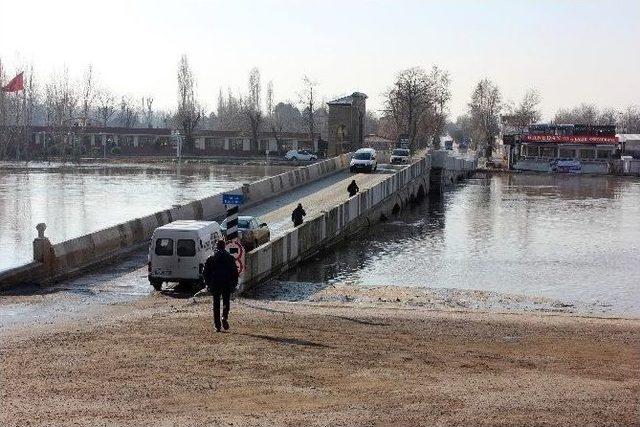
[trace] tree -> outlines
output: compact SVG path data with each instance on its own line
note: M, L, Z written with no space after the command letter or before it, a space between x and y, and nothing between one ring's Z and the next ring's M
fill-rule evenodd
M181 131L186 143L185 148L192 152L195 146L195 141L193 135L203 114L202 109L197 100L195 92L196 83L190 67L187 56L183 54L180 59L177 73L178 81L178 108L175 119Z
M91 109L96 96L95 87L93 68L90 63L85 73L82 83L82 125L87 127Z
M398 134L404 133L409 137L410 147L413 151L418 146L419 130L426 116L428 111L432 106L434 102L431 84L428 77L425 72L421 67L414 67L402 71L397 74L395 83L387 90L385 97L385 103L386 111L394 120Z
M493 147L496 136L499 134L499 119L502 106L501 103L501 95L498 87L489 79L485 78L478 82L471 97L471 101L468 105L474 131L479 135L485 149L485 155L488 160L492 157Z
M249 73L248 87L249 91L243 109L247 117L251 132L252 137L251 142L251 151L258 151L258 134L263 120L263 116L261 100L261 80L259 68L255 67Z
M440 69L435 65L428 76L429 84L431 89L433 102L431 107L427 111L427 118L423 122L423 133L432 139L434 148L440 149L440 139L444 134L446 126L448 114L448 104L451 98L450 86L450 80L448 72Z
M511 105L506 107L509 115L511 124L516 127L519 131L523 131L528 126L539 121L541 117L541 113L539 105L541 101L540 95L536 89L529 89L525 94L519 104L516 107Z
M316 110L315 103L316 105L315 96L316 98L315 89L318 83L307 76L304 76L303 81L303 91L300 96L300 101L303 106L304 117L309 136L309 140L313 142L316 129Z
M619 127L620 127L619 131L622 133L640 133L640 107L636 106L629 106L625 111L621 113L620 118Z
M565 109L560 109L556 114L554 120L556 124L597 124L599 113L597 106L584 103L569 110Z
M121 99L119 112L118 113L118 122L121 127L130 128L136 127L138 125L139 121L138 113L132 103L131 98L127 96L123 96Z
M98 103L97 113L103 127L107 127L110 119L112 118L116 111L115 104L115 100L114 96L110 94L107 90L103 90L99 92L97 97Z
M151 95L146 97L142 97L141 104L141 108L143 119L145 123L148 128L153 128L153 117L154 119L153 110L153 105L154 99Z

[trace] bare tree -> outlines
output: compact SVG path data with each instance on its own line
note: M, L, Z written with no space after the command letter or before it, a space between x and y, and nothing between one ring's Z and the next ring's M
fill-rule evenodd
M511 101L506 102L503 107L506 112L506 116L503 116L503 123L507 123L511 127L520 132L524 131L528 126L539 121L541 117L541 113L539 105L541 101L539 93L536 89L529 89L518 104L514 105Z
M115 102L114 96L110 94L107 90L101 90L97 96L98 104L97 112L100 119L103 127L107 127L110 119L112 118L116 111Z
M141 104L141 108L143 119L145 123L148 128L153 128L153 105L154 99L152 96L142 97Z
M197 127L202 117L202 109L197 100L195 92L196 82L190 67L187 56L183 54L180 59L178 67L178 109L176 115L176 121L180 128L185 139L187 150L193 152L195 145L195 141L193 135L194 131Z
M431 93L432 105L427 110L426 120L423 120L422 125L423 133L425 137L432 139L434 148L440 149L440 139L444 134L446 126L448 114L448 104L451 98L449 73L434 66L428 76L428 83Z
M84 77L82 81L82 125L87 127L90 113L96 96L95 87L95 82L93 70L93 66L90 64L85 72Z
M394 120L398 134L404 133L408 136L411 149L415 149L418 145L419 130L421 125L425 119L428 111L432 108L434 101L432 85L423 68L419 67L414 67L402 71L397 74L395 83L389 88L385 94L385 105L387 114L391 116Z
M304 88L300 98L303 105L304 117L309 135L309 139L313 142L316 129L316 118L315 114L316 110L315 89L318 83L307 76L304 76L303 81Z
M469 110L475 131L481 136L485 151L485 155L487 159L491 158L495 139L499 132L499 122L500 112L502 108L501 95L498 87L489 79L484 78L476 85L469 104Z
M251 142L251 147L252 151L257 151L259 146L258 143L258 134L263 120L263 116L261 100L261 80L259 68L254 67L249 74L248 88L249 92L244 104L244 109L250 128L252 137Z
M571 109L559 109L554 118L555 123L562 124L597 124L599 113L598 107L592 104L584 103Z
M629 106L625 111L621 113L620 118L619 129L621 133L640 133L640 107L636 106Z
M120 126L127 128L132 128L136 126L139 122L138 113L135 108L129 96L122 96L119 109L117 118Z

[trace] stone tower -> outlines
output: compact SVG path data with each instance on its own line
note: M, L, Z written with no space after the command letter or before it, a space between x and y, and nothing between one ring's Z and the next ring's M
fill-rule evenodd
M353 94L328 102L329 109L328 130L329 130L327 155L330 157L340 154L356 150L362 147L364 140L364 120L366 112L366 102L367 96L359 92L354 92Z

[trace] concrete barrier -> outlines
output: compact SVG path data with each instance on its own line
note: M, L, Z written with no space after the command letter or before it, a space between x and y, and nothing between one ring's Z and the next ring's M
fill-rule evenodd
M368 226L399 211L410 202L426 195L430 188L429 175L431 168L431 158L427 157L420 160L390 176L376 185L348 199L329 210L309 219L305 223L282 236L249 252L245 257L246 271L242 278L239 290L241 292L276 274L283 272L322 249L356 232L363 227Z
M38 250L34 249L34 263L6 271L0 274L0 289L12 287L24 283L34 283L43 284L73 276L85 270L114 260L146 245L153 231L159 226L181 219L189 220L194 219L220 220L227 214L222 201L222 194L217 194L184 205L157 212L142 218L138 218L82 236L52 245L46 238L38 239ZM296 188L348 168L351 157L350 153L308 165L248 184L227 192L245 194L245 207L249 207L292 190Z

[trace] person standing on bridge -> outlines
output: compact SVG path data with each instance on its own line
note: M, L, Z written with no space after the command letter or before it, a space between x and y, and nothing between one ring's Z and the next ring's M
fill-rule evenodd
M294 225L295 228L303 223L303 217L306 216L306 212L303 208L301 203L299 203L292 213L291 218Z
M352 181L347 188L347 190L350 198L354 196L359 192L359 188L355 180L352 180Z
M216 245L216 251L206 260L203 273L206 286L213 297L213 308L214 326L217 332L221 332L221 326L225 331L229 329L228 319L230 308L230 297L237 286L239 273L234 257L226 251L225 240L219 240ZM222 320L220 317L220 300L222 298L223 303Z

